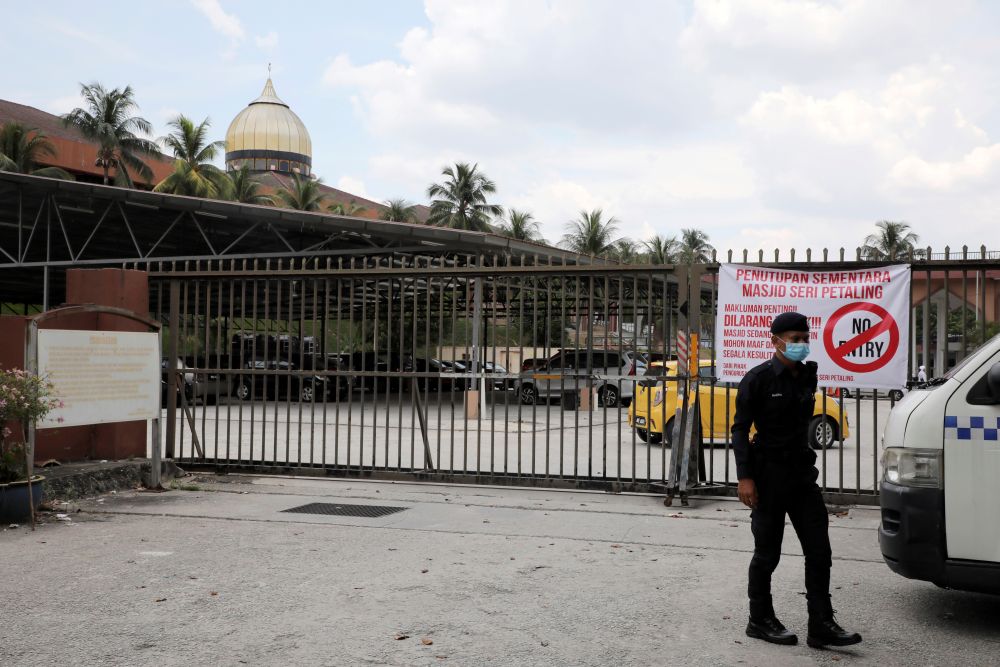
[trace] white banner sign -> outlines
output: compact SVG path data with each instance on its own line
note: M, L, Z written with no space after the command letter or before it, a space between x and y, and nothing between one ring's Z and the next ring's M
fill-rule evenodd
M54 384L54 396L62 402L62 407L56 408L37 424L37 428L48 428L152 419L159 414L161 374L158 333L57 330L39 330L38 335L38 367L41 374Z
M829 271L804 271L724 264L720 270L715 341L717 374L722 382L739 382L748 370L772 357L774 350L769 329L772 319L783 312L796 311L808 317L810 326L810 360L818 361L819 385L827 387L870 388L890 389L904 387L907 378L908 340L910 305L910 270L908 265Z

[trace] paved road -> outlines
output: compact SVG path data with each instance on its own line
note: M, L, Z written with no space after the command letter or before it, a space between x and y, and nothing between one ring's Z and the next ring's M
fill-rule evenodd
M438 469L475 472L480 471L542 475L575 475L644 480L665 480L670 456L669 448L642 443L628 426L627 409L598 409L592 412L565 410L558 404L524 407L500 393L491 395L483 420L466 419L460 396L431 395L425 411L430 460ZM198 441L208 459L235 459L309 465L322 463L397 469L423 468L428 464L415 407L410 394L394 395L375 404L371 396L340 403L312 404L278 401L245 403L227 402L219 406L194 406L193 414ZM845 399L850 435L843 444L819 453L820 482L828 488L848 491L874 489L880 473L881 436L890 407L888 401ZM731 452L724 442L717 442L706 465L711 480L735 482L735 471ZM180 452L184 457L196 453L188 422L182 420Z
M125 493L83 503L63 521L51 519L34 533L24 528L0 532L0 558L5 570L0 609L0 665L461 665L465 666L734 665L994 665L1000 640L1000 598L945 591L893 575L880 560L875 540L876 512L862 508L832 518L834 600L843 623L863 633L865 642L852 650L818 652L804 646L778 647L745 638L744 574L751 546L747 512L734 502L699 500L691 510L667 513L655 498L629 495L347 481L238 478L185 479L186 489L159 494ZM801 579L802 558L789 528L784 557L776 577L776 603L786 624L802 633L806 621ZM313 502L406 507L404 511L377 519L299 514L282 511Z

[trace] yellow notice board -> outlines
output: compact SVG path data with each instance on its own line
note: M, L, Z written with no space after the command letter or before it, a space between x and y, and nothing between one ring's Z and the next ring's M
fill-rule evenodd
M38 330L38 371L54 385L54 394L63 403L37 424L37 429L152 419L158 417L160 398L160 368L159 337L157 333L62 330Z

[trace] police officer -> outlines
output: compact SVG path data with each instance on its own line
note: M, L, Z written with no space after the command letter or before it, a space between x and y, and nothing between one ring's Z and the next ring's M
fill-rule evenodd
M805 557L805 580L809 619L807 644L815 648L852 645L861 641L861 635L847 632L836 623L830 599L831 550L828 532L828 515L817 481L816 455L808 445L808 425L813 415L817 378L816 362L803 363L809 352L809 329L807 317L795 312L785 312L774 318L770 329L775 352L772 358L748 372L739 385L736 410L732 431L740 500L753 510L751 524L755 547L749 570L748 588L750 612L746 635L777 644L796 644L798 639L775 616L771 594L771 577L779 562L786 513L798 537ZM756 436L750 440L750 426L756 426Z

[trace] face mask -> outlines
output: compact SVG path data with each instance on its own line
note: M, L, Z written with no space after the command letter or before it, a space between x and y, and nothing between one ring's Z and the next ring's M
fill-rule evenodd
M808 343L786 343L783 352L784 356L791 361L796 362L802 361L808 357L810 350Z

